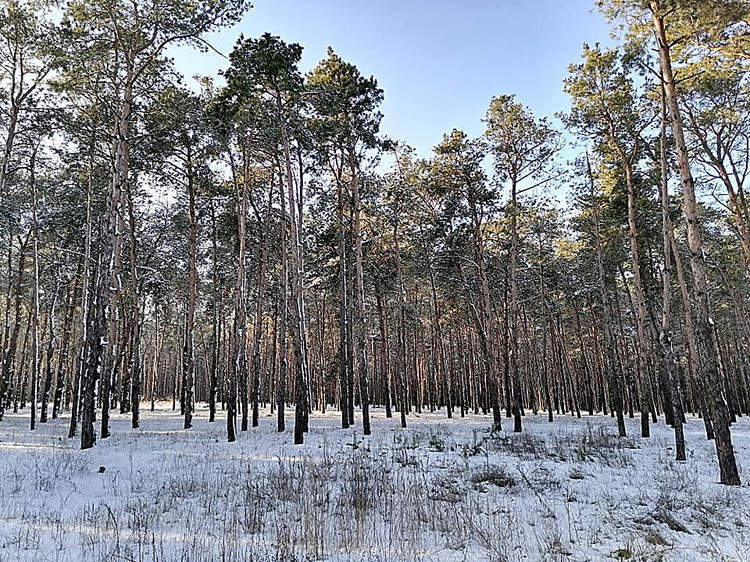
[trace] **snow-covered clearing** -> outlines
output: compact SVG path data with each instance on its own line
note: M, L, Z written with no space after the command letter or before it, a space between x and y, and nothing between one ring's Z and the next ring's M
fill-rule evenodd
M112 437L99 441L94 450L78 451L79 440L67 440L67 418L41 425L35 433L28 430L28 414L8 415L0 425L0 561L258 561L329 560L333 561L594 560L750 560L750 487L719 486L713 443L705 441L700 420L690 419L687 426L688 463L674 463L671 431L661 423L653 427L652 439L617 439L613 420L602 416L575 418L560 416L550 425L544 415L525 417L524 434L490 433L491 416L446 419L444 412L410 415L408 430L375 409L372 436L363 439L360 427L341 431L338 412L312 416L305 446L292 446L290 433L276 434L275 419L265 412L260 427L241 434L235 443L226 443L224 419L209 425L205 409L198 412L193 430L182 430L182 419L164 403L153 414L144 409L141 430L130 430L128 416L112 415ZM750 420L742 418L732 428L744 483L750 471ZM627 420L629 435L637 436L638 420Z

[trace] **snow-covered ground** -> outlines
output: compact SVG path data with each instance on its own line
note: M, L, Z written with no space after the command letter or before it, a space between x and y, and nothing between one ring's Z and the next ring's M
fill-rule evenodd
M276 434L275 419L263 411L260 427L239 435L237 443L226 443L224 419L209 425L205 408L199 411L192 430L183 431L181 417L164 403L152 414L144 407L141 430L130 430L128 416L113 415L111 436L88 451L79 451L79 439L67 440L67 418L40 425L36 432L28 431L28 413L9 415L0 424L0 562L43 561L329 561L608 560L750 561L750 420L742 418L732 429L744 487L719 486L713 443L705 441L700 420L690 419L687 426L688 462L673 462L672 433L661 421L648 441L637 438L638 420L628 420L629 439L617 439L611 418L558 416L551 425L544 415L524 417L524 433L490 432L490 416L446 419L444 412L410 415L408 430L375 409L372 437L363 438L360 426L341 431L338 412L313 415L305 446L291 445L291 433Z

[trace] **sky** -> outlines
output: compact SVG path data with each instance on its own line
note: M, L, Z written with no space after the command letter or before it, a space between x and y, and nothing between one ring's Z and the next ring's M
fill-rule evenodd
M206 37L223 54L228 54L240 33L248 37L256 37L267 31L305 47L300 68L305 73L324 58L329 44L344 59L356 65L363 75L375 77L385 92L381 132L391 138L404 141L417 149L419 156L427 157L446 132L456 127L475 137L483 133L482 119L493 95L513 94L536 115L550 117L569 108L569 102L561 87L568 65L579 61L583 43L609 43L609 25L593 7L593 0L255 0L255 6L237 26ZM170 52L183 75L214 75L227 65L227 61L215 53L198 53L186 47Z

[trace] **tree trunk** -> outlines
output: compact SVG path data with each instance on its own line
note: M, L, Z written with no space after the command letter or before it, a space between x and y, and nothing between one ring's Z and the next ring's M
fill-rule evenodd
M641 413L641 437L650 437L648 392L650 387L650 382L648 378L648 367L650 352L647 336L647 325L648 321L640 265L640 254L638 240L638 230L636 220L636 202L635 185L632 166L629 157L622 154L627 190L629 239L631 256L631 267L633 275L633 289L635 296L637 339L638 344L636 354L639 379L639 398Z
M277 387L277 432L285 432L285 411L287 396L288 364L288 349L289 299L289 267L288 232L285 224L286 210L286 196L284 190L284 182L280 180L279 185L280 204L282 213L281 240L282 277L281 288L281 314L279 354L279 379Z
M133 197L129 184L126 189L129 227L130 263L130 337L129 354L127 360L131 379L128 398L130 403L131 417L131 428L136 429L140 424L140 404L142 384L141 347L141 330L142 326L141 303L141 291L140 278L137 266L138 260L136 222ZM123 394L129 391L124 387Z
M697 319L696 326L700 377L705 380L710 415L713 425L720 472L720 483L728 485L741 485L731 437L728 410L723 396L715 349L714 323L710 315L707 277L694 183L683 130L671 60L670 45L667 34L661 0L649 0L653 18L653 26L657 41L666 100L671 119L671 125L675 141L683 198L683 211L685 215L693 276Z
M399 299L398 318L398 337L397 366L399 381L399 408L401 427L406 429L407 425L406 417L408 406L408 399L406 379L406 338L405 313L406 305L404 280L400 246L400 241L398 225L394 225L394 239L397 275L397 284Z
M252 363L253 375L252 404L252 426L257 427L259 423L259 403L261 360L261 345L263 330L263 314L266 280L266 272L269 250L269 236L273 196L273 184L271 183L262 237L261 248L258 264L258 279L255 309L255 316Z
M309 385L304 296L304 275L300 227L302 219L302 202L295 189L291 160L290 143L285 122L281 124L282 144L286 177L286 183L288 202L288 220L291 249L289 253L291 274L290 284L292 305L291 309L292 331L294 347L296 380L294 444L303 444L304 434L307 430L309 411ZM281 93L277 92L276 97L277 107L282 108Z
M348 382L348 354L349 348L348 343L350 335L350 326L348 320L348 295L347 280L348 276L347 263L346 241L344 223L344 208L345 204L343 192L343 182L337 179L337 228L338 256L339 260L338 271L339 311L339 376L341 411L342 429L347 429L349 425L349 404L351 399Z
M94 429L97 385L101 373L104 383L102 390L103 402L102 438L109 434L107 416L109 405L109 383L115 354L116 326L115 317L120 284L120 262L119 249L121 245L121 213L123 189L128 180L130 149L129 131L133 100L133 90L135 76L132 64L128 64L115 140L111 188L106 197L106 206L101 225L100 254L96 288L90 327L87 331L88 344L84 375L82 379L84 389L81 428L81 449L88 449L96 443L96 435Z
M26 253L29 237L22 241L19 236L19 250L18 267L13 291L14 295L14 320L12 328L4 350L2 368L0 375L0 420L4 415L5 404L10 402L9 397L10 396L11 384L14 378L14 371L15 359L20 331L21 323L21 309L24 289Z
M210 202L211 224L212 250L212 321L211 368L209 378L209 391L208 395L209 415L209 422L214 422L216 414L216 398L218 386L219 353L220 335L219 304L218 271L218 244L214 204L213 199Z
M522 396L521 379L519 366L518 325L518 288L517 275L518 247L519 243L517 222L518 218L517 183L514 179L511 183L511 245L509 258L510 298L510 304L508 312L508 335L510 340L508 348L509 356L508 368L510 372L508 377L512 384L512 392L514 423L514 432L520 433L522 429Z
M39 233L37 209L37 189L35 173L36 155L37 147L34 147L29 161L30 180L32 195L32 218L33 226L32 243L33 287L33 302L31 322L32 326L32 348L30 400L30 430L36 430L36 414L38 383L40 371L40 342L39 325L40 305L39 268Z
M234 442L236 438L237 387L246 389L247 377L246 336L246 269L245 265L246 255L246 222L249 194L250 171L249 166L249 148L247 139L243 139L241 144L243 163L243 177L241 182L235 179L238 251L237 279L235 285L235 306L233 328L233 339L232 343L233 353L232 366L228 380L227 399L227 438L229 442ZM243 409L246 396L246 390L243 399ZM247 422L244 417L245 428ZM242 416L247 416L245 411Z
M355 256L355 314L353 328L355 339L356 355L360 389L360 398L363 422L363 435L371 435L369 411L369 384L368 361L366 351L366 328L363 259L361 215L362 213L358 172L353 151L352 149L349 154L349 160L352 177L352 193L354 222L353 229Z
M183 429L190 429L195 408L194 401L196 365L195 344L195 315L198 279L197 264L197 231L196 200L197 196L193 170L191 145L188 143L186 154L187 163L188 213L189 220L188 243L189 262L188 267L188 292L187 299L185 343L183 353L183 387L185 395L184 420Z
M605 337L605 354L604 361L608 385L611 396L611 409L616 413L619 437L626 437L626 429L624 419L623 397L618 374L618 360L612 321L609 292L607 287L604 266L604 259L599 225L598 206L595 200L592 205L593 211L594 229L597 253L597 260L599 289L602 306L602 321ZM592 199L596 197L594 187L594 180L587 154L586 160L587 164L587 171L590 183L590 194Z
M660 157L661 183L660 187L662 218L663 252L664 265L662 275L663 290L662 297L662 309L661 328L659 334L659 343L661 347L661 367L664 377L668 381L672 411L672 420L675 433L675 439L676 461L686 461L685 441L683 427L683 410L677 370L677 362L673 347L671 336L671 282L672 262L671 258L672 250L671 246L672 226L669 210L668 164L666 143L667 139L666 130L667 126L666 103L663 86L661 91L662 97Z
M48 314L49 335L48 340L45 361L45 376L43 384L40 415L39 419L40 423L46 423L48 418L48 408L52 386L54 367L54 357L57 341L57 322L56 324L57 305L60 288L58 279L58 285L55 290Z
M52 413L52 419L56 419L61 414L63 403L63 397L69 375L68 362L70 343L74 317L76 310L76 303L79 297L80 291L80 287L79 280L81 276L84 265L82 259L79 263L78 270L73 280L73 285L68 288L67 302L65 312L60 350L55 378L55 382Z

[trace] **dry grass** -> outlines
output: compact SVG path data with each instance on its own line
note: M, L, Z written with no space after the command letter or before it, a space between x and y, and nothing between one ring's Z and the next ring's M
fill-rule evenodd
M345 433L331 425L314 426L304 448L284 447L269 428L258 436L249 433L233 446L220 440L221 427L202 425L190 432L164 430L134 434L124 431L85 454L68 442L38 437L42 445L8 454L0 463L0 562L10 560L172 562L215 561L381 561L486 560L504 562L527 560L748 560L750 520L748 490L706 485L703 464L677 465L664 458L662 464L647 464L663 455L660 443L618 439L602 419L555 428L527 423L527 432L519 435L492 433L480 417L470 427L431 422L417 423L405 431L393 428L363 440L356 430ZM21 447L27 433L11 434Z

